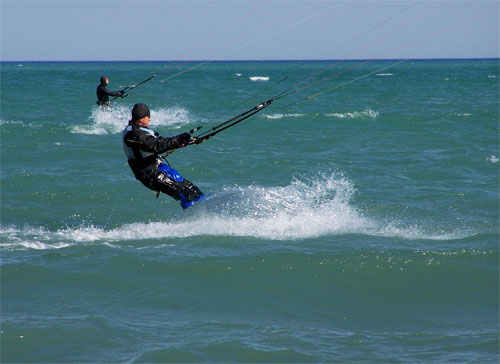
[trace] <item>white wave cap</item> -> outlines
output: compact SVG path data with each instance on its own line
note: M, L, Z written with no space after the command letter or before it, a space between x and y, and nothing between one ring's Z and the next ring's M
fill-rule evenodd
M104 244L109 247L118 248L132 240L142 240L147 247L155 247L159 245L149 240L160 240L165 245L165 239L178 245L179 239L200 236L225 236L248 237L271 240L299 240L324 236L351 234L412 239L449 240L466 237L473 232L448 231L438 228L412 223L409 227L395 220L385 221L367 217L350 201L356 192L353 184L341 174L332 173L328 175L320 174L315 177L305 177L295 178L289 185L282 187L249 186L245 187L234 186L226 188L217 195L209 196L202 202L181 213L173 221L125 224L114 229L91 226L71 227L54 231L43 228L25 227L21 229L11 228L0 228L0 248L8 250L29 249L58 249L79 244ZM133 244L139 249L142 244Z
M271 120L273 119L292 118L297 118L305 116L305 114L295 113L289 113L285 114L279 113L275 113L273 114L269 114L263 115L264 118L271 119Z
M494 164L499 162L500 159L496 156L494 155L492 155L488 158L487 159L488 161Z
M31 128L38 129L43 127L43 124L39 123L25 123L24 121L12 120L6 120L0 119L0 126L5 125L18 125L22 127L27 127Z
M265 82L269 81L270 78L266 76L250 76L249 79L254 82Z
M342 119L346 118L351 119L366 118L375 119L379 116L379 112L371 109L365 109L364 111L358 112L359 111L340 113L334 113L324 114L329 117L333 117Z
M76 134L99 135L117 134L122 132L128 123L131 117L131 112L132 106L117 105L109 109L101 109L97 107L93 108L88 124L75 126L70 131ZM163 126L179 128L190 123L192 118L188 110L178 107L171 107L169 108L152 109L150 126L153 128L159 126Z

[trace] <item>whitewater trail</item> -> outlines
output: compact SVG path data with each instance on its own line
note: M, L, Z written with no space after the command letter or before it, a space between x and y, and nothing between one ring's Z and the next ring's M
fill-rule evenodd
M236 186L228 187L181 213L171 221L142 222L126 224L114 229L108 229L92 225L62 228L56 231L51 231L43 227L25 227L21 229L5 227L0 229L0 246L4 249L28 248L37 249L56 249L63 248L79 243L93 243L97 242L108 244L134 240L168 240L201 236L229 236L248 237L275 240L301 240L311 238L352 234L410 239L448 240L468 237L468 233L461 231L448 231L438 230L429 232L424 223L405 227L397 221L376 220L365 216L353 205L352 200L355 190L353 183L338 172L309 178L296 178L289 185L282 187L267 187L252 185L244 187Z

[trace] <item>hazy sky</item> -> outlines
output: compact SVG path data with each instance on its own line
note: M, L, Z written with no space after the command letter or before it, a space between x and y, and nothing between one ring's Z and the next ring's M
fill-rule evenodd
M285 0L233 1L107 0L68 0L50 1L0 0L1 22L1 40L0 57L2 61L87 60L232 60L403 58L468 58L499 57L499 0L489 1L479 0L399 1L325 0L293 1Z

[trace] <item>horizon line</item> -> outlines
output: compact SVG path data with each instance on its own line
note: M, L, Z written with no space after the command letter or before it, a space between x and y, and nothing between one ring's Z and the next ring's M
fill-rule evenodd
M173 62L202 62L207 63L228 62L322 62L345 61L399 61L404 60L408 61L453 60L500 60L500 57L452 57L444 58L437 57L439 58L364 58L342 59L263 59L252 59L230 60L169 60L0 60L0 63L21 63L19 62L28 63L123 63L132 62L136 63Z

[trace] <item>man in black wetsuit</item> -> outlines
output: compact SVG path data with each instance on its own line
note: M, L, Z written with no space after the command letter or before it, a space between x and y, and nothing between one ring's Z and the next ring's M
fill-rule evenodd
M185 209L204 196L200 189L183 177L175 170L161 160L159 155L173 149L181 148L187 145L191 140L191 135L188 133L183 133L171 138L164 138L149 128L150 116L149 108L145 104L139 103L134 105L132 112L132 118L123 132L123 147L128 160L129 165L137 179L150 189L158 193L162 192L180 201L182 208Z
M97 87L96 92L97 97L98 101L96 102L101 108L110 105L109 96L118 97L122 96L124 92L123 90L115 91L116 92L109 91L106 87L109 83L109 78L104 76L100 78L100 85Z

